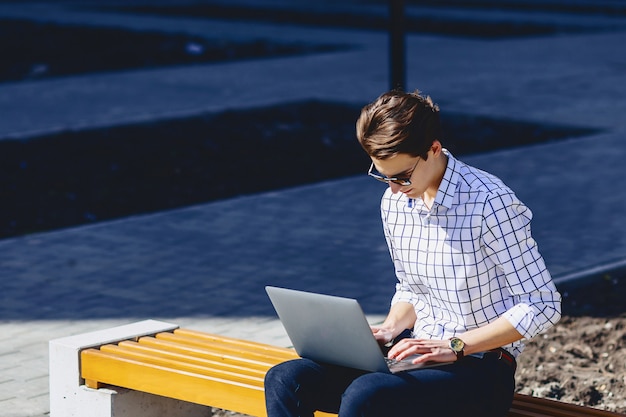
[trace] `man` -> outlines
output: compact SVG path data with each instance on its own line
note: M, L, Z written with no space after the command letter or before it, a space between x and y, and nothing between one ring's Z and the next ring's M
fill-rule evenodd
M415 354L422 354L414 362L454 362L450 364L393 374L364 372L301 359L278 365L267 373L265 385L268 416L311 416L315 410L338 412L340 417L380 416L505 416L513 398L516 359L523 349L522 339L528 339L554 325L560 318L560 298L530 232L531 212L502 181L494 176L460 162L442 147L439 109L430 99L419 94L393 91L384 94L363 109L357 123L357 138L372 160L368 175L389 185L382 198L381 213L384 231L398 281L387 319L372 331L381 345L394 343L388 353L391 358L402 359ZM395 340L406 329L412 329L411 337Z

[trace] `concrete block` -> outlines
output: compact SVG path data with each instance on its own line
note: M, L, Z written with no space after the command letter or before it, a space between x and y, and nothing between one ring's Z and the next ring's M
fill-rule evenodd
M96 390L86 387L80 375L80 352L84 349L172 330L179 327L174 324L152 320L148 320L112 328L53 340L49 342L50 417L153 417L157 416L178 417L207 417L212 415L211 408L168 398L121 388Z

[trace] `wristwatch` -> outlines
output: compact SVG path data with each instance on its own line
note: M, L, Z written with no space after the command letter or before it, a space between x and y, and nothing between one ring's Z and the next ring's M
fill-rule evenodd
M464 356L464 341L457 337L453 337L448 340L450 341L449 342L448 347L454 352L457 358L457 361L463 358Z

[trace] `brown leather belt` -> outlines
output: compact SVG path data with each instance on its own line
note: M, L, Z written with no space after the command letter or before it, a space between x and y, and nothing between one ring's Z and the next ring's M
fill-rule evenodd
M497 348L485 352L485 356L497 356L497 359L501 361L511 367L512 369L514 373L517 367L517 363L515 357L506 350L502 348Z

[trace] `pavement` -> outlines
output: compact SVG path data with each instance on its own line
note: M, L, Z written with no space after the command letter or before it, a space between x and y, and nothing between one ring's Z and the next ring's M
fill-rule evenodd
M381 230L377 204L385 186L361 175L330 181L66 229L0 240L0 415L4 417L35 417L49 414L47 344L48 340L150 318L168 321L191 328L285 346L290 344L263 291L265 284L277 285L358 298L371 321L383 318L395 279ZM463 157L469 163L500 176L534 212L533 234L557 284L626 267L626 117L626 15L556 11L474 11L410 6L408 13L471 19L500 19L574 25L581 29L556 35L492 40L413 33L407 37L407 88L417 88L432 96L445 112L596 129L594 134L544 144ZM311 55L63 77L55 79L0 84L0 140L23 139L49 132L109 126L313 99L366 104L388 88L387 35L380 31L292 25L267 22L218 20L133 14L73 7L69 2L0 2L0 17L17 17L58 22L188 32L209 37L350 44L350 49ZM337 2L298 2L302 5L357 9L354 0ZM276 8L293 7L289 2L238 0L242 8L254 3ZM625 8L624 2L586 2L591 5L608 4Z

